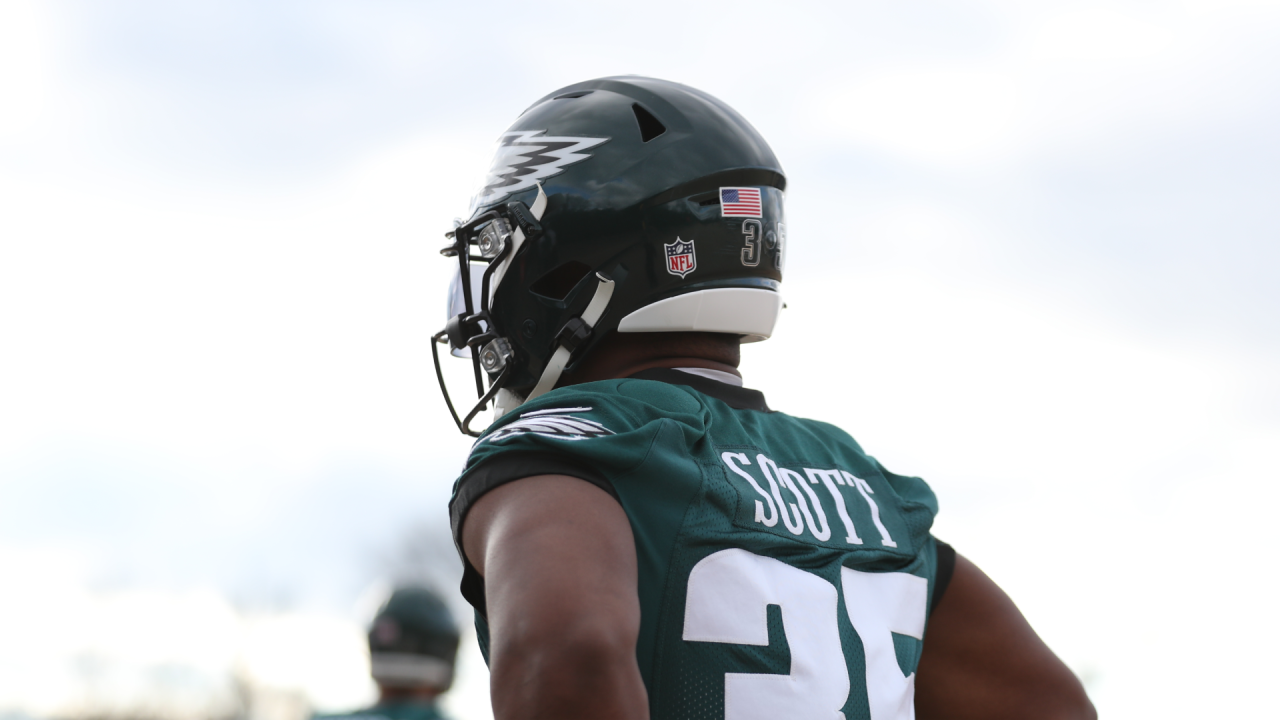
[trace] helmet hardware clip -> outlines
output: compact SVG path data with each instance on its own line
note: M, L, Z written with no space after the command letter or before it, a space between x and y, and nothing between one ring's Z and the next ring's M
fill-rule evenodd
M480 354L480 362L486 373L492 376L502 371L514 356L510 343L504 338L495 338L486 345Z
M535 240L542 234L542 228L538 220L534 218L533 213L523 201L513 201L506 204L507 210L523 232L526 240Z
M511 228L509 223L504 219L499 218L491 221L481 231L477 243L481 257L490 260L496 258L502 253L511 237Z

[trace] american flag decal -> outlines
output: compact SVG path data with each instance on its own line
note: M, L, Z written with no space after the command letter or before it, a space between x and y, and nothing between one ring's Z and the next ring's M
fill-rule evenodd
M762 210L761 190L757 188L734 187L720 188L720 196L722 217L743 217L762 218Z

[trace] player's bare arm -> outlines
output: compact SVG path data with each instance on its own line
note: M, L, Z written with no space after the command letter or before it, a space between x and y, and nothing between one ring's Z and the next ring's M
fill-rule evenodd
M1009 597L975 565L963 557L957 555L954 576L932 615L917 675L915 702L918 720L1089 720L1097 716L1079 680L1041 640Z
M463 532L464 549L473 566L486 578L487 614L492 636L490 655L492 695L496 720L649 718L647 699L636 660L636 641L641 617L636 586L636 553L628 520L616 500L598 488L579 479L561 476L538 476L503 485L479 499L469 514Z

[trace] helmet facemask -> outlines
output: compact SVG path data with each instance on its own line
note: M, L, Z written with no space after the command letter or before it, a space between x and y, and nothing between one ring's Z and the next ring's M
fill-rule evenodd
M432 337L432 354L438 380L447 406L455 422L464 434L479 437L480 431L471 429L470 423L506 385L510 377L514 353L510 340L499 335L494 325L490 307L494 291L501 281L511 260L524 242L541 234L539 220L546 207L546 197L540 186L532 209L519 200L482 213L446 234L453 242L441 249L442 256L458 258L459 268L451 287L448 318L445 329ZM453 404L440 364L438 344L449 344L452 355L471 359L478 401L465 416L460 418ZM479 274L480 287L474 287ZM490 388L485 389L486 375Z

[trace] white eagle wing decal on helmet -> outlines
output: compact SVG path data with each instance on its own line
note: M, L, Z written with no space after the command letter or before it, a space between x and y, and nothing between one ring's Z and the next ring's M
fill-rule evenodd
M573 407L571 408L555 408L524 413L516 421L509 423L480 439L477 444L485 442L497 442L510 437L527 434L535 434L565 440L580 440L616 434L597 422L568 414L576 412L589 412L594 408L588 407Z
M538 181L558 174L568 166L591 157L586 151L607 141L610 138L544 136L545 130L506 132L499 138L498 146L482 187L472 199L472 209L492 204L512 194L535 186Z

